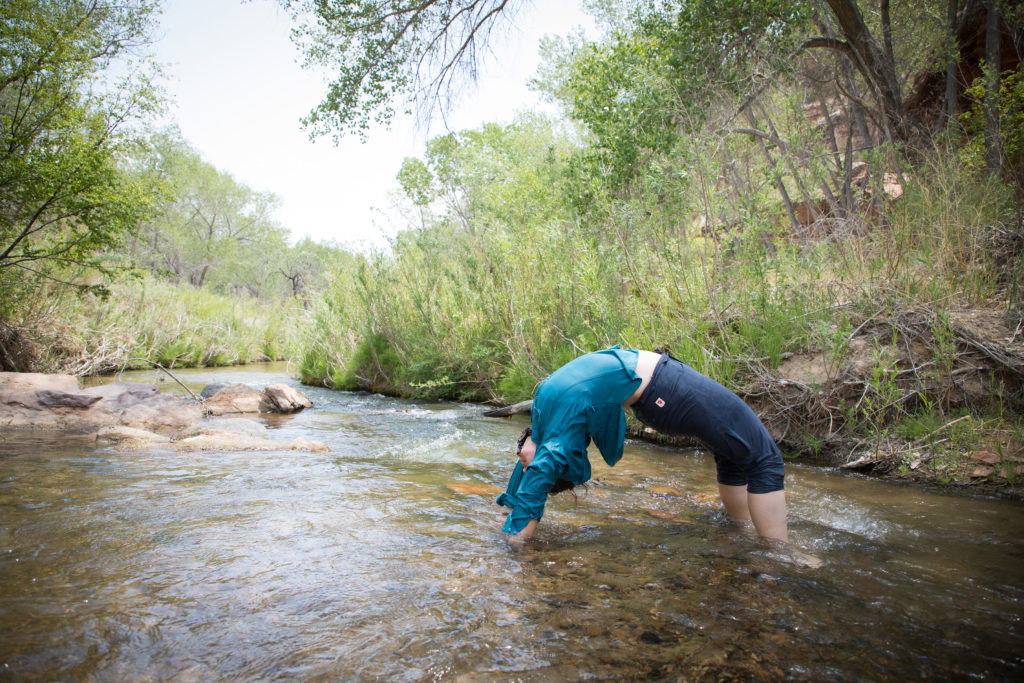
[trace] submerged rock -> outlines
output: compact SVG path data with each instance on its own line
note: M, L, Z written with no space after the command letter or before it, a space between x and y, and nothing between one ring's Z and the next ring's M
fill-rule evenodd
M330 452L329 446L322 442L298 437L288 444L290 449L291 450L312 452L319 453L323 453Z
M111 443L119 450L136 450L149 447L156 444L165 444L170 443L170 439L166 436L151 431L123 426L108 426L100 429L96 435L97 441Z
M245 418L232 418L216 417L206 419L201 423L180 433L175 441L175 446L181 450L218 450L229 451L252 450L290 450L314 452L330 452L325 443L299 438L294 439L290 442L279 442L271 439L269 430L262 424Z
M102 427L96 434L97 442L113 444L117 450L140 450L159 445L165 445L184 452L209 451L222 451L227 452L265 450L286 450L316 452L329 452L328 447L321 442L298 438L288 442L278 442L267 437L268 432L263 425L249 420L217 418L184 430L173 439L155 432L123 426Z
M233 422L248 424L220 425L203 424L186 430L173 439L155 432L122 426L105 427L99 430L96 436L98 442L113 444L117 450L140 450L160 445L166 445L182 452L215 451L226 452L284 450L314 452L330 452L325 443L299 438L286 442L279 442L258 434L254 427L266 434L267 430L257 423L240 419L220 421L224 423Z
M458 482L451 482L446 484L446 488L456 493L463 495L476 495L488 497L496 495L504 491L496 486L480 483Z
M277 442L270 439L242 435L232 432L208 431L203 433L183 438L174 442L174 447L182 451L252 451L275 450L288 450L314 452L330 452L325 443L298 438L288 443Z
M200 423L189 428L177 435L179 439L208 434L220 434L231 433L253 438L259 438L264 439L269 438L266 426L256 421L238 417L212 417L204 420Z

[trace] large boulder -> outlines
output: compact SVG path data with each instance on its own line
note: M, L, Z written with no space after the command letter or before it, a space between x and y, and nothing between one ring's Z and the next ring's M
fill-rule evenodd
M96 404L96 409L110 413L108 418L124 425L159 432L176 432L194 424L202 418L202 408L196 402L162 391L155 385L116 382L84 390L83 393L100 396L102 400Z
M261 412L276 413L291 413L298 412L313 405L309 398L299 391L284 384L275 384L266 387L263 391L259 406Z
M208 414L216 416L238 413L258 413L260 409L260 402L263 392L244 384L230 384L222 387L209 396L205 398L205 407Z
M103 427L117 425L165 433L176 432L198 422L202 417L202 409L194 402L160 391L157 386L118 382L80 390L76 377L66 375L48 375L32 373L0 373L0 427L66 429L81 431L96 431Z
M243 384L219 385L213 384L204 388L202 394L208 414L215 416L231 414L260 413L294 413L313 406L312 401L301 392L284 384L270 385L261 391L248 385Z
M73 393L79 391L79 383L76 377L69 375L34 373L0 372L0 390L49 390Z

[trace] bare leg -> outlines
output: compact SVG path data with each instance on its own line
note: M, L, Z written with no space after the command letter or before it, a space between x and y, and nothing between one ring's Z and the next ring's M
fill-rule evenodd
M538 522L538 520L531 519L521 531L508 537L509 542L515 545L522 545L534 535Z
M727 513L731 519L738 521L747 520L751 520L751 514L748 504L748 496L746 486L732 486L719 483L718 488L721 498L725 506Z
M751 518L757 531L760 536L788 542L788 530L786 512L785 492L781 490L762 494L747 494L747 503Z

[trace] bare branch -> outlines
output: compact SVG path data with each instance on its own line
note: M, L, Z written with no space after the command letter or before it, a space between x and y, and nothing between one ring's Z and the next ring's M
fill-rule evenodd
M723 132L727 134L741 134L754 136L771 142L776 145L781 149L788 150L788 146L785 141L774 135L753 128L743 127L738 128L733 128L725 129Z

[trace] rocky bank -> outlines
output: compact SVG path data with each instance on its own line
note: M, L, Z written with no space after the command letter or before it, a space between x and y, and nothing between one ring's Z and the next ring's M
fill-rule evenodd
M272 385L262 390L242 385L212 387L200 400L190 400L160 391L155 385L118 382L82 389L76 377L65 375L2 372L0 376L0 430L53 429L95 434L99 441L115 444L119 449L138 449L162 445L185 451L208 450L295 450L318 452L328 450L324 443L300 439L283 443L272 440L262 424L249 420L215 416L267 413L291 413L312 407L312 403L303 393L283 384Z

